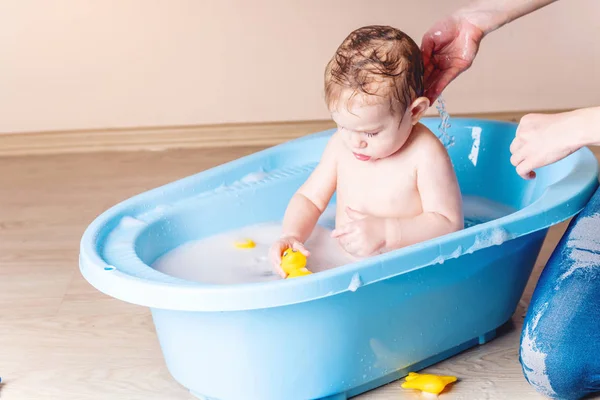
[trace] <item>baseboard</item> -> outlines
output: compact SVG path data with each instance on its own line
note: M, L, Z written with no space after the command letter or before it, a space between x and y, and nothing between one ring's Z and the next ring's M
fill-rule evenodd
M161 151L180 148L251 147L266 147L278 144L312 133L332 128L336 125L331 120L302 121L188 126L176 127L138 128L97 130L59 131L15 133L0 134L0 156L32 155L118 151ZM517 121L528 112L507 112L461 115L452 115L450 120L454 117L469 117L510 121Z

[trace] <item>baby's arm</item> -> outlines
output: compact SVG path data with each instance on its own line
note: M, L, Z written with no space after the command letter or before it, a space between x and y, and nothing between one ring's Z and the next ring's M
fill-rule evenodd
M272 246L270 256L272 262L279 273L283 274L279 267L282 251L288 247L292 247L308 255L308 251L304 249L303 243L309 238L320 216L327 206L336 188L337 176L337 164L336 157L339 145L336 132L332 137L326 147L319 163L307 180L293 196L284 214L282 238Z
M386 219L386 249L391 250L414 244L462 229L464 224L461 195L456 176L450 159L443 145L437 139L424 141L417 167L417 186L421 199L423 212L415 217L409 218Z

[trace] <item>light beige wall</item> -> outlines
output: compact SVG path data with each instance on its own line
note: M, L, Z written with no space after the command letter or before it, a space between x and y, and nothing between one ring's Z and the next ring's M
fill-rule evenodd
M407 32L419 43L422 34L439 17L466 2L443 0L56 0L1 0L0 5L0 132L44 130L298 120L329 118L322 101L322 76L324 66L341 40L354 28L369 24L391 24ZM454 83L445 95L450 113L501 111L574 107L600 104L600 0L563 0L514 23L486 38L474 67Z

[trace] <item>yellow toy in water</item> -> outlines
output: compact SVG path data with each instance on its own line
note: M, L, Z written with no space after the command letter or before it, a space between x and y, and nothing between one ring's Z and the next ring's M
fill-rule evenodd
M287 275L287 278L293 278L308 275L313 273L306 268L307 262L306 256L299 251L294 250L291 248L289 248L283 252L281 262L281 266L283 270Z
M236 248L243 249L250 249L255 247L256 246L255 242L250 239L247 239L247 240L235 242L234 244Z
M421 374L410 372L406 378L406 382L401 385L402 388L409 389L417 389L423 392L438 395L443 391L448 384L455 382L457 378L453 376L440 376L428 374Z

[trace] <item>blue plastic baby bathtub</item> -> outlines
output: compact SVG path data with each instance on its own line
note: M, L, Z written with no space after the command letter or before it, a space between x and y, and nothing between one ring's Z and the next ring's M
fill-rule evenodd
M515 132L516 124L472 119L453 119L449 133L456 141L449 149L463 194L484 197L514 208L515 213L433 240L298 279L247 284L214 285L188 281L163 274L150 267L157 258L185 242L250 224L281 219L290 198L318 161L332 130L318 133L268 149L135 196L103 213L88 227L81 241L80 268L85 278L100 291L124 301L150 307L157 334L171 376L197 396L210 399L245 400L345 399L354 396L437 362L494 337L496 328L511 319L549 227L580 212L597 186L597 161L586 148L551 166L541 169L533 182L520 179L509 162L509 146ZM241 178L260 170L267 174L251 182ZM439 119L424 119L424 123L436 132Z

